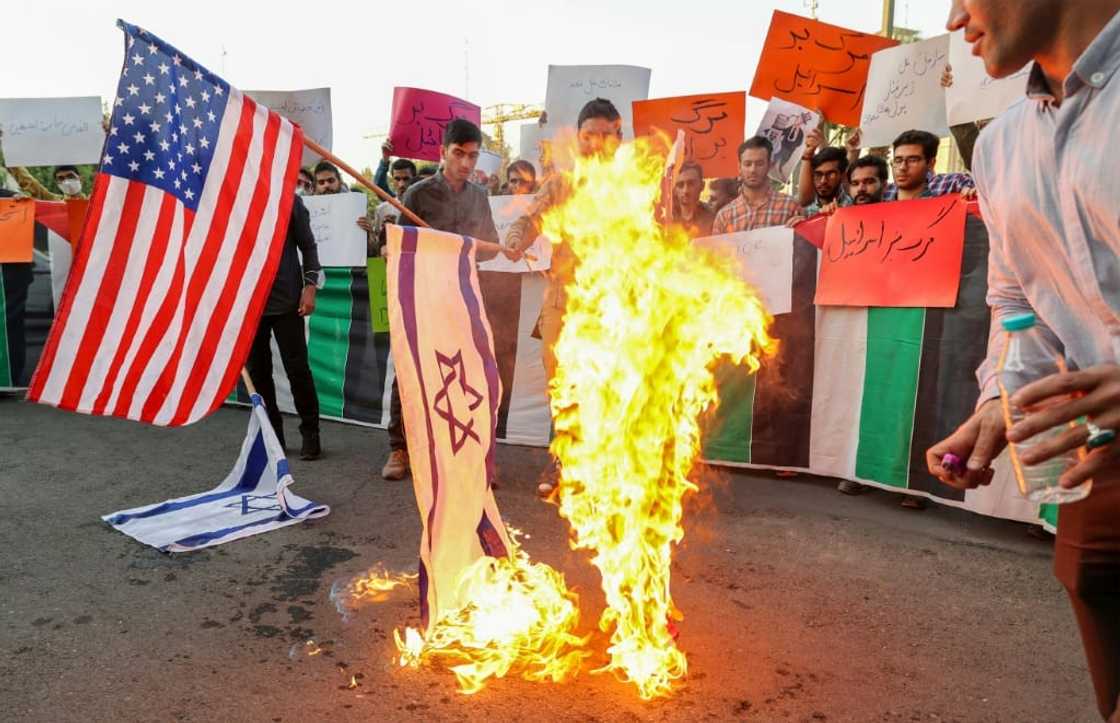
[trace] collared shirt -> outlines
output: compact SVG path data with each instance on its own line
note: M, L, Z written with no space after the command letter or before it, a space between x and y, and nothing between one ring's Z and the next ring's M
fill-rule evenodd
M718 212L711 231L715 235L781 225L785 224L789 219L803 214L801 206L790 196L771 190L765 201L761 204L752 207L742 193Z
M476 239L497 243L498 237L486 191L475 184L466 182L460 191L454 192L441 171L432 176L412 184L403 196L403 204L433 228L442 231L469 236Z
M833 200L837 202L838 207L845 207L853 205L855 203L841 183L837 196ZM826 205L832 201L822 203L818 195L812 203L805 207L804 214L807 218L820 213L822 206Z
M959 192L963 190L973 188L975 184L972 176L966 173L953 173L935 174L931 171L927 173L925 187L918 198L936 197ZM884 201L893 201L898 200L899 188L892 182L887 185L883 198Z
M988 302L994 314L988 357L977 373L983 400L997 395L994 376L1002 334L998 320L1010 315L1034 311L1043 332L1059 343L1068 361L1080 368L1120 360L1120 164L1120 156L1110 143L1120 112L1120 79L1114 77L1120 64L1120 16L1115 15L1074 64L1063 84L1063 102L1056 104L1040 67L1036 64L1031 70L1025 98L1016 102L985 129L975 146L974 169L981 208L990 236Z
M308 285L319 285L321 268L317 253L317 247L310 225L310 215L301 198L296 196L292 206L288 228L279 265L263 314L269 316L297 312L303 288Z

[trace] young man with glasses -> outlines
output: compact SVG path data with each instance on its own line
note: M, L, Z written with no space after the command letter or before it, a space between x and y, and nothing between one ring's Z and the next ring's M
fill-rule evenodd
M893 143L892 165L895 181L887 186L884 196L884 201L904 200L933 197L959 192L966 199L975 198L975 187L972 177L965 173L951 173L937 174L933 172L940 141L934 134L919 130L909 130L898 136Z

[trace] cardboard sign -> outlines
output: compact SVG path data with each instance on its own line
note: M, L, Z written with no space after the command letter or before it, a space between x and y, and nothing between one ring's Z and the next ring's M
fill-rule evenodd
M773 315L789 313L792 309L793 240L794 236L793 229L780 226L700 238L693 241L698 247L731 257L736 261L742 279L760 292L767 310Z
M502 162L502 157L497 153L487 150L481 150L479 157L475 167L475 171L485 174L487 177L495 175L499 172Z
M960 282L966 209L966 203L956 194L933 198L853 206L837 210L827 222L815 303L819 305L901 307L954 307Z
M368 258L367 263L367 275L371 325L374 332L389 332L388 304L387 295L387 263L385 258Z
M312 89L285 91L245 91L250 97L301 127L305 135L328 150L332 149L333 126L330 87ZM311 166L321 158L304 146L302 158L302 165Z
M548 143L544 138L544 130L542 126L533 123L520 126L519 131L520 140L518 158L530 162L534 167L538 180L544 176L543 161L545 154L544 145Z
M949 60L952 70L953 80L952 85L945 89L945 103L948 124L955 125L993 118L1008 108L1011 104L1024 97L1031 64L1026 65L1014 74L998 80L990 77L987 73L982 59L971 54L971 46L964 38L964 30L950 34L949 47Z
M895 40L856 31L775 10L749 94L766 101L775 96L821 112L829 121L849 126L858 126L872 53L899 44Z
M397 155L407 158L434 161L439 161L444 128L455 118L464 118L481 126L481 107L456 97L432 91L406 87L396 87L394 90L389 138Z
M575 133L579 114L585 104L589 101L599 97L612 101L621 116L623 138L633 139L632 102L648 98L651 69L625 65L589 65L569 66L549 65L545 105L547 115L546 136L551 139L566 133Z
M634 135L639 136L653 135L656 130L673 139L679 130L684 133L684 158L701 164L706 178L734 176L738 173L737 147L743 141L746 115L746 92L731 92L636 101L632 104Z
M66 164L98 164L105 137L102 127L101 100L96 96L86 97L55 98L0 99L0 146L3 150L5 163L9 166L52 166Z
M33 259L34 224L35 218L35 201L29 198L0 198L0 263L30 263Z
M507 258L503 253L477 265L480 271L498 271L514 273L521 273L546 270L550 268L552 245L544 235L538 237L528 249L526 257L514 262ZM504 245L506 236L510 227L515 220L526 213L530 205L536 199L534 194L491 196L489 201L500 243ZM529 261L527 256L531 256L536 260Z
M303 201L309 212L311 229L316 241L319 260L322 266L360 267L366 264L367 234L357 224L357 219L367 213L367 197L361 192L344 193L303 197Z
M949 36L945 34L919 42L906 44L876 52L872 57L860 125L863 145L871 147L889 146L898 135L910 129L918 129L928 131L939 137L947 136L949 132L945 109L944 91L940 83L942 73L948 61L949 47Z
M803 155L809 131L820 125L820 114L779 98L772 98L756 134L767 138L773 144L773 151L769 178L782 184L788 182L793 170ZM737 176L737 172L729 175Z

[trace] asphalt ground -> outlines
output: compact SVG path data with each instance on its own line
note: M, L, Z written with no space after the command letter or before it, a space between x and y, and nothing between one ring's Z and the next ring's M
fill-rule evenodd
M329 517L198 552L169 556L135 542L99 521L101 514L206 490L226 476L244 437L248 411L228 407L190 428L171 430L65 413L0 396L0 720L27 721L731 721L1037 721L1067 723L1097 720L1076 628L1063 592L1050 573L1051 544L1028 536L1025 526L934 506L921 513L902 509L893 495L879 492L851 498L837 493L833 480L710 469L685 518L686 536L674 562L673 595L684 616L679 644L688 655L689 674L671 698L643 703L633 686L591 671L605 649L602 633L593 640L596 657L575 680L560 685L498 679L474 696L460 695L448 670L399 668L393 662L392 630L419 620L415 596L407 593L364 609L345 623L328 596L331 586L380 563L391 570L415 570L420 522L409 482L386 483L377 476L388 447L384 431L324 423L325 459L291 463L299 494L333 507ZM531 534L523 543L533 558L558 567L581 595L582 627L591 632L603 604L596 573L583 554L569 551L566 523L533 493L546 464L545 450L499 445L499 505L507 522Z

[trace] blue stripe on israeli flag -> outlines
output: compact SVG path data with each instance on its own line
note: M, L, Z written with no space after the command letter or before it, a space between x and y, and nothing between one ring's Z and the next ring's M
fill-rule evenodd
M106 515L101 518L123 533L141 542L168 552L196 550L327 515L331 509L294 494L289 488L293 482L284 453L268 421L264 406L258 395L252 395L253 406L246 437L237 461L227 477L214 490Z

